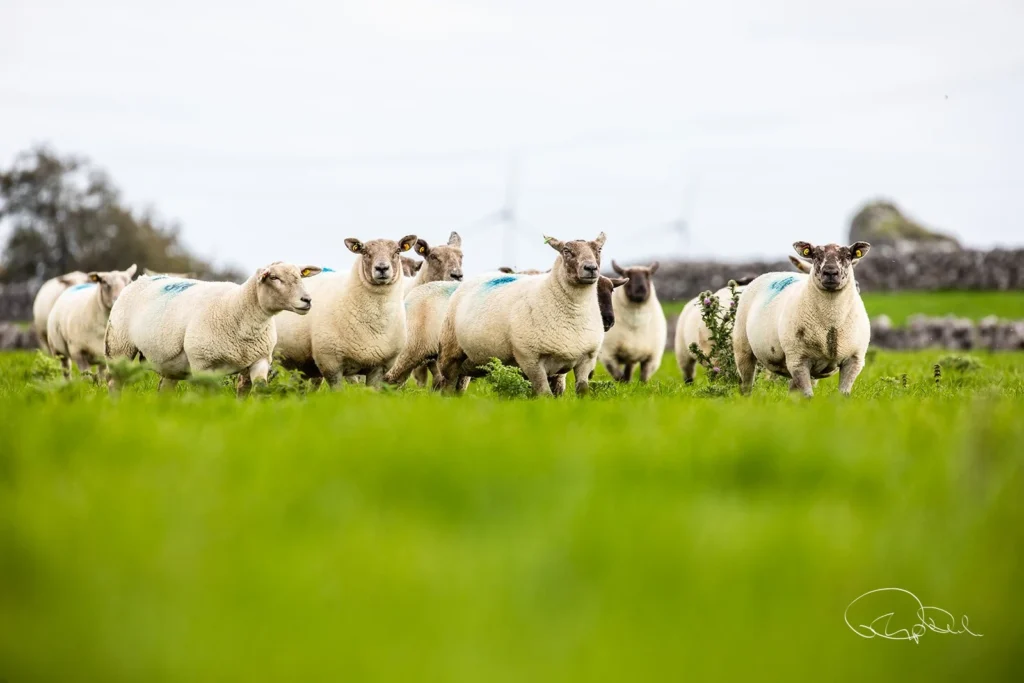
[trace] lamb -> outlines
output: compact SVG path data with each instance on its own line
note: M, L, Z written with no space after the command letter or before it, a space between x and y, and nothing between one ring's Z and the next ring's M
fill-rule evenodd
M442 245L431 248L424 239L416 239L415 252L424 259L415 278L410 278L404 281L404 291L407 296L415 287L431 282L440 281L461 281L463 277L462 265L463 255L461 248L461 239L457 232L452 232L446 245ZM425 262L426 267L422 267Z
M651 278L660 265L656 261L648 267L621 268L613 259L612 266L614 271L628 279L627 285L612 295L616 325L605 335L598 357L615 380L627 383L631 381L635 364L639 364L641 382L647 382L660 366L665 346L667 324L664 312L659 301Z
M286 368L297 369L317 381L324 377L332 387L337 387L343 379L364 375L368 386L379 387L385 372L394 362L406 342L406 316L404 303L404 277L400 260L401 254L412 249L417 242L416 235L408 235L397 241L379 239L366 242L353 238L345 239L346 247L358 256L349 274L331 273L318 276L310 282L310 292L323 304L316 307L307 319L283 313L278 318L279 337L275 355Z
M384 380L390 384L402 385L406 382L411 372L428 367L434 378L433 389L440 389L443 385L443 378L437 366L437 359L439 355L442 324L448 309L449 300L459 286L459 282L434 282L415 288L405 299L408 328L408 342ZM606 333L614 324L615 320L612 299L613 289L627 283L627 278L608 278L601 275L597 287L597 293L603 326ZM518 275L531 274L540 274L540 271L519 271ZM503 273L514 273L510 270L498 269Z
M277 336L274 316L283 310L305 315L311 310L312 300L302 281L320 272L321 268L276 262L260 269L241 285L228 282L209 282L160 276L141 278L126 288L112 309L105 337L105 353L108 363L114 359L144 357L161 377L160 390L169 391L193 372L241 373L237 387L238 396L247 395L254 382L266 383ZM112 377L110 389L118 388Z
M759 362L773 372L791 378L790 389L801 392L807 397L813 396L812 381L839 372L839 391L849 396L856 378L862 369L870 338L870 324L864 305L855 286L854 265L869 252L870 246L867 242L856 242L848 247L834 244L815 246L806 242L795 242L794 247L800 256L811 259L811 274L769 273L760 276L750 283L740 300L733 335L734 354L743 394L750 393L755 373L755 362Z
M531 382L535 395L563 394L565 386L565 375L570 369L574 371L577 395L588 392L590 378L604 334L595 288L600 277L600 255L606 236L602 233L593 241L576 240L566 242L546 237L545 242L559 253L549 274L537 276L485 275L466 282L453 294L442 326L440 364L446 391L463 392L471 376L480 374L482 366L492 358L517 365Z
M33 305L33 328L40 346L44 351L52 355L47 336L47 325L49 314L59 296L70 287L88 282L88 275L80 271L76 271L52 278L44 283L36 294Z
M87 370L91 365L100 363L103 358L104 331L113 306L136 272L136 264L123 271L89 272L87 282L70 287L58 297L47 319L47 340L52 354L61 359L65 377L70 376L70 365L73 360L81 371Z
M678 318L675 332L674 347L677 363L683 375L685 383L689 384L694 381L697 358L689 349L694 342L704 354L710 355L712 351L711 334L703 319L699 297L695 297L684 306ZM728 286L717 291L712 295L719 300L719 318L724 317L732 303L732 293ZM737 292L741 294L745 286L755 278L748 277L734 280L737 284Z

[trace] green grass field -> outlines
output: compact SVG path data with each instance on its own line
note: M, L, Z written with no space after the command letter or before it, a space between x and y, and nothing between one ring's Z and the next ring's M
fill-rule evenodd
M908 318L915 314L925 314L931 316L943 316L951 314L977 321L989 315L995 315L1001 318L1017 320L1024 319L1024 291L939 291L935 292L867 292L862 295L869 316L888 315L896 326L905 325ZM665 302L663 306L667 314L677 314L686 302Z
M1024 353L977 355L982 367L957 371L948 360L937 386L932 371L944 352L873 354L849 400L835 394L836 379L821 381L811 402L788 397L785 382L759 378L752 398L712 395L701 372L696 386L684 387L670 355L650 387L601 386L587 399L502 400L480 382L461 400L413 389L375 394L364 389L233 399L229 387L180 386L177 396L158 396L150 376L114 400L85 380L63 385L39 377L47 366L28 353L0 355L0 680L10 683L41 681L663 681L1021 680L1024 588ZM843 620L854 598L881 587L901 587L969 622L977 637L928 632L916 642L859 638ZM917 621L905 601L881 600L851 613L863 623L893 610L890 633ZM270 390L293 387L281 376Z

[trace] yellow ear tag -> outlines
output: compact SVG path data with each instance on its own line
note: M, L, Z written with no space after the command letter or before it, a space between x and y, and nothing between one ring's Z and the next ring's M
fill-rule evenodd
M424 253L425 251L425 247L422 247L422 246L418 249L419 253Z
M311 270L307 268L304 269L302 269L301 273L302 277L307 277L311 274Z
M805 248L803 251L803 255L805 256L809 256L810 254L810 250L809 248Z
M857 258L861 258L862 256L862 251L858 249L857 251L856 249L855 255Z
M360 249L362 245L358 243L352 245L351 250L354 252L358 252Z

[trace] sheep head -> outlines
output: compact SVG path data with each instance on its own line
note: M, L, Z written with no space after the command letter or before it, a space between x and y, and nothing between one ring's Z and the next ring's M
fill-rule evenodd
M602 275L598 280L597 292L599 307L601 313L604 330L606 332L612 328L615 322L612 294L614 289L625 284L629 281L628 278L609 278Z
M401 259L401 253L410 251L416 243L416 235L408 235L397 241L380 239L363 242L355 238L347 238L344 242L350 251L361 257L361 261L359 271L363 282L371 286L387 286L398 282L403 274Z
M137 269L135 263L123 271L90 272L87 276L88 281L99 285L101 301L105 308L110 309L123 290L131 281Z
M463 255L461 248L461 237L455 232L451 232L447 244L431 247L424 239L416 239L415 252L423 258L427 269L424 282L443 281L461 281L463 277L462 263Z
M410 277L415 276L422 266L424 262L415 260L408 257L402 256L401 259L402 272L405 277Z
M799 256L810 263L810 280L821 290L831 292L841 291L847 287L850 281L854 281L853 268L870 250L870 243L860 241L848 246L830 244L822 246L815 246L807 242L796 242L793 246Z
M605 235L602 231L596 239L591 241L579 240L564 242L552 237L545 237L545 242L554 249L559 252L566 279L570 284L580 286L589 286L597 283L600 275L600 263L601 249L605 241ZM558 261L554 267L558 267Z
M316 266L301 266L280 262L276 262L257 271L257 299L262 309L271 313L290 311L303 316L311 309L312 300L301 279L321 273L322 269Z
M656 261L649 266L636 266L622 269L613 259L612 268L616 273L628 279L625 291L626 296L629 301L636 303L644 303L649 299L652 289L651 277L657 270L660 264Z

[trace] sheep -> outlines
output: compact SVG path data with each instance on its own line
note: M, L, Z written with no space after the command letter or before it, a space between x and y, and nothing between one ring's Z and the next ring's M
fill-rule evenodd
M481 367L492 358L517 365L531 382L535 396L564 393L566 372L574 370L577 394L585 395L604 334L601 315L595 290L600 274L600 253L606 237L602 232L594 241L562 241L549 237L544 240L559 253L549 274L537 276L485 275L466 282L453 293L442 327L440 361L445 390L462 393L470 376L481 373Z
M136 272L136 265L134 264L124 271L88 272L88 281L69 288L58 297L47 319L47 338L52 354L61 359L65 377L70 377L70 367L72 360L82 372L92 365L102 363L104 332L111 309Z
M462 265L463 255L461 248L461 239L457 232L452 232L446 245L442 245L431 248L424 239L416 239L415 251L424 261L420 263L417 275L404 281L404 291L407 296L416 286L431 282L440 281L461 281L463 277ZM425 263L427 267L421 267Z
M438 368L437 361L440 351L441 330L443 321L448 309L448 302L461 283L455 282L434 282L415 288L406 298L406 310L408 325L408 343L385 378L386 383L399 385L405 384L411 372L429 369L434 378L433 389L440 389L443 385L443 378ZM612 301L613 289L627 283L627 278L609 278L601 275L597 287L597 293L603 326L606 333L615 323ZM528 271L518 271L517 275L537 275L542 271L532 270ZM501 268L499 273L517 273L511 269Z
M647 382L660 366L665 346L667 323L664 312L658 299L651 277L658 269L660 263L656 262L647 267L621 268L613 259L612 267L615 272L627 278L627 284L613 295L613 302L616 325L606 333L599 355L600 360L615 380L627 383L631 381L635 363L640 365L640 382Z
M283 312L277 320L279 335L275 355L286 368L300 370L318 384L324 378L335 389L342 380L364 375L368 386L379 388L384 375L406 343L406 317L404 303L404 277L399 256L417 244L416 235L408 235L397 241L379 239L366 242L353 238L345 239L346 247L359 257L348 274L330 273L313 278L310 283L311 295L323 302L306 319Z
M677 363L683 375L685 383L689 384L694 381L697 358L689 349L694 342L704 354L710 354L712 350L709 330L703 319L699 296L686 303L677 320L674 342L674 347ZM724 317L732 302L732 293L728 286L717 291L712 295L719 300L719 318ZM742 294L745 285L749 284L755 278L748 277L736 279L738 293Z
M196 372L214 372L228 375L241 373L236 390L239 396L247 395L254 382L266 383L277 336L274 316L283 310L305 315L312 309L312 300L302 281L320 272L321 268L276 262L258 270L241 285L228 282L208 282L159 276L141 278L127 287L112 309L105 337L105 355L109 364L114 359L144 357L161 377L159 390L172 391L179 381ZM112 377L110 387L114 392L118 387Z
M88 276L85 272L74 271L48 280L41 286L35 297L33 304L33 328L40 346L44 352L52 354L47 337L47 325L49 314L59 296L70 287L88 282Z
M839 392L849 396L856 378L862 369L870 338L870 323L863 303L855 286L854 265L868 253L871 245L866 242L856 242L849 246L835 245L815 246L806 242L796 242L793 247L801 257L811 259L811 274L769 273L760 276L748 285L739 303L733 334L734 355L741 382L741 392L749 395L755 374L755 363L759 362L773 372L791 378L790 389L813 397L812 380L832 375L839 370Z
M424 262L407 257L402 256L401 259L401 264L404 277L410 278L415 276L422 266Z

